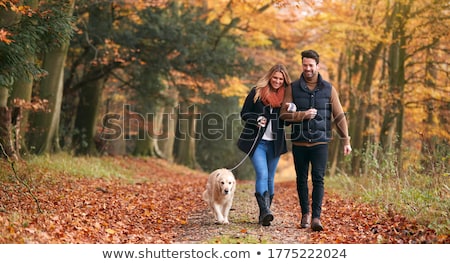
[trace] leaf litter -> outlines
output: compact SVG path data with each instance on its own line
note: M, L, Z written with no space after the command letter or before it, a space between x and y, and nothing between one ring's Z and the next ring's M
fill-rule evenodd
M39 200L43 213L37 212L35 203L20 184L5 181L0 189L0 243L7 244L33 243L46 244L119 244L224 243L256 243L295 244L299 243L354 244L450 243L449 235L438 235L431 229L390 211L386 213L376 206L341 198L335 194L326 191L323 206L321 220L325 229L321 232L314 232L309 229L300 229L300 215L295 182L291 181L275 183L276 192L271 210L275 218L270 227L262 227L257 224L258 210L254 194L253 181L239 181L230 217L230 225L215 225L211 214L201 196L206 184L208 173L190 169L155 158L143 158L114 157L121 166L135 170L135 175L132 182L122 179L79 178L63 173L60 177L47 180L33 186L33 192Z

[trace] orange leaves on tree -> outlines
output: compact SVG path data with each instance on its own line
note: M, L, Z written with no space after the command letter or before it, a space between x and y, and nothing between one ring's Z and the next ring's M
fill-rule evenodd
M12 34L6 30L2 28L0 30L0 42L3 42L9 45L10 44L14 41L9 38Z
M41 111L46 112L50 111L49 110L49 103L47 99L42 99L35 97L29 102L28 102L22 99L16 98L12 101L15 107L19 107L26 110L31 110L35 112Z
M244 83L243 83L241 79L236 77L227 76L223 82L226 86L221 92L221 94L225 97L237 96L246 98L245 97L249 90L248 86Z

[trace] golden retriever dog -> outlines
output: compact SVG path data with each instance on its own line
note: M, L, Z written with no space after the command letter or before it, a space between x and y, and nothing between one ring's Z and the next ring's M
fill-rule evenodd
M231 171L227 169L223 168L214 171L209 175L205 190L202 195L203 199L208 205L214 215L216 224L229 224L228 216L231 208L236 188L236 182L235 177Z

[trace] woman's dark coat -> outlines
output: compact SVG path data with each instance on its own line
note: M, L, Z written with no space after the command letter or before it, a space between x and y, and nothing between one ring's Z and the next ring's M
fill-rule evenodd
M287 152L284 125L285 127L285 122L279 118L281 108L273 108L270 114L270 106L265 106L259 98L255 103L254 98L256 93L256 89L252 88L245 101L240 114L243 121L245 122L244 127L237 144L239 149L252 156L257 145L262 138L267 127L258 128L257 123L258 116L264 116L267 120L267 125L271 120L272 130L275 140L274 149L275 155L279 156ZM255 142L255 137L258 140Z

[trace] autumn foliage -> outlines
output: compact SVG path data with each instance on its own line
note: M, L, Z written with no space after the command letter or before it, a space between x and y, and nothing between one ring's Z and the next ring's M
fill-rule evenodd
M241 243L449 243L449 239L424 226L432 217L448 231L450 111L448 1L425 1L298 0L226 1L209 0L39 1L0 0L0 216L0 243L184 243L223 242L223 233ZM294 181L278 182L274 206L275 218L273 225L264 230L256 225L257 210L251 181L241 181L232 213L230 226L214 226L201 196L208 174L195 168L208 169L237 163L241 156L234 142L240 134L239 109L250 88L263 72L275 63L285 63L293 80L302 74L300 51L313 48L320 53L320 73L336 87L348 119L353 153L344 158L337 139L330 143L330 176L341 175L355 179L375 182L374 200L380 204L368 204L341 198L327 188L323 211L324 232L316 233L298 228L299 210ZM116 175L92 177L28 165L24 160L32 155L49 156L65 151L86 157L115 156L101 158L133 173L131 180ZM396 202L405 204L415 214L426 215L430 219L418 218L419 224L395 212ZM215 128L220 127L220 139L204 137L208 128ZM239 170L251 180L252 167L245 164ZM9 160L16 159L16 172ZM359 195L357 187L351 185L352 191ZM398 195L387 197L388 190ZM129 158L130 154L147 158Z

